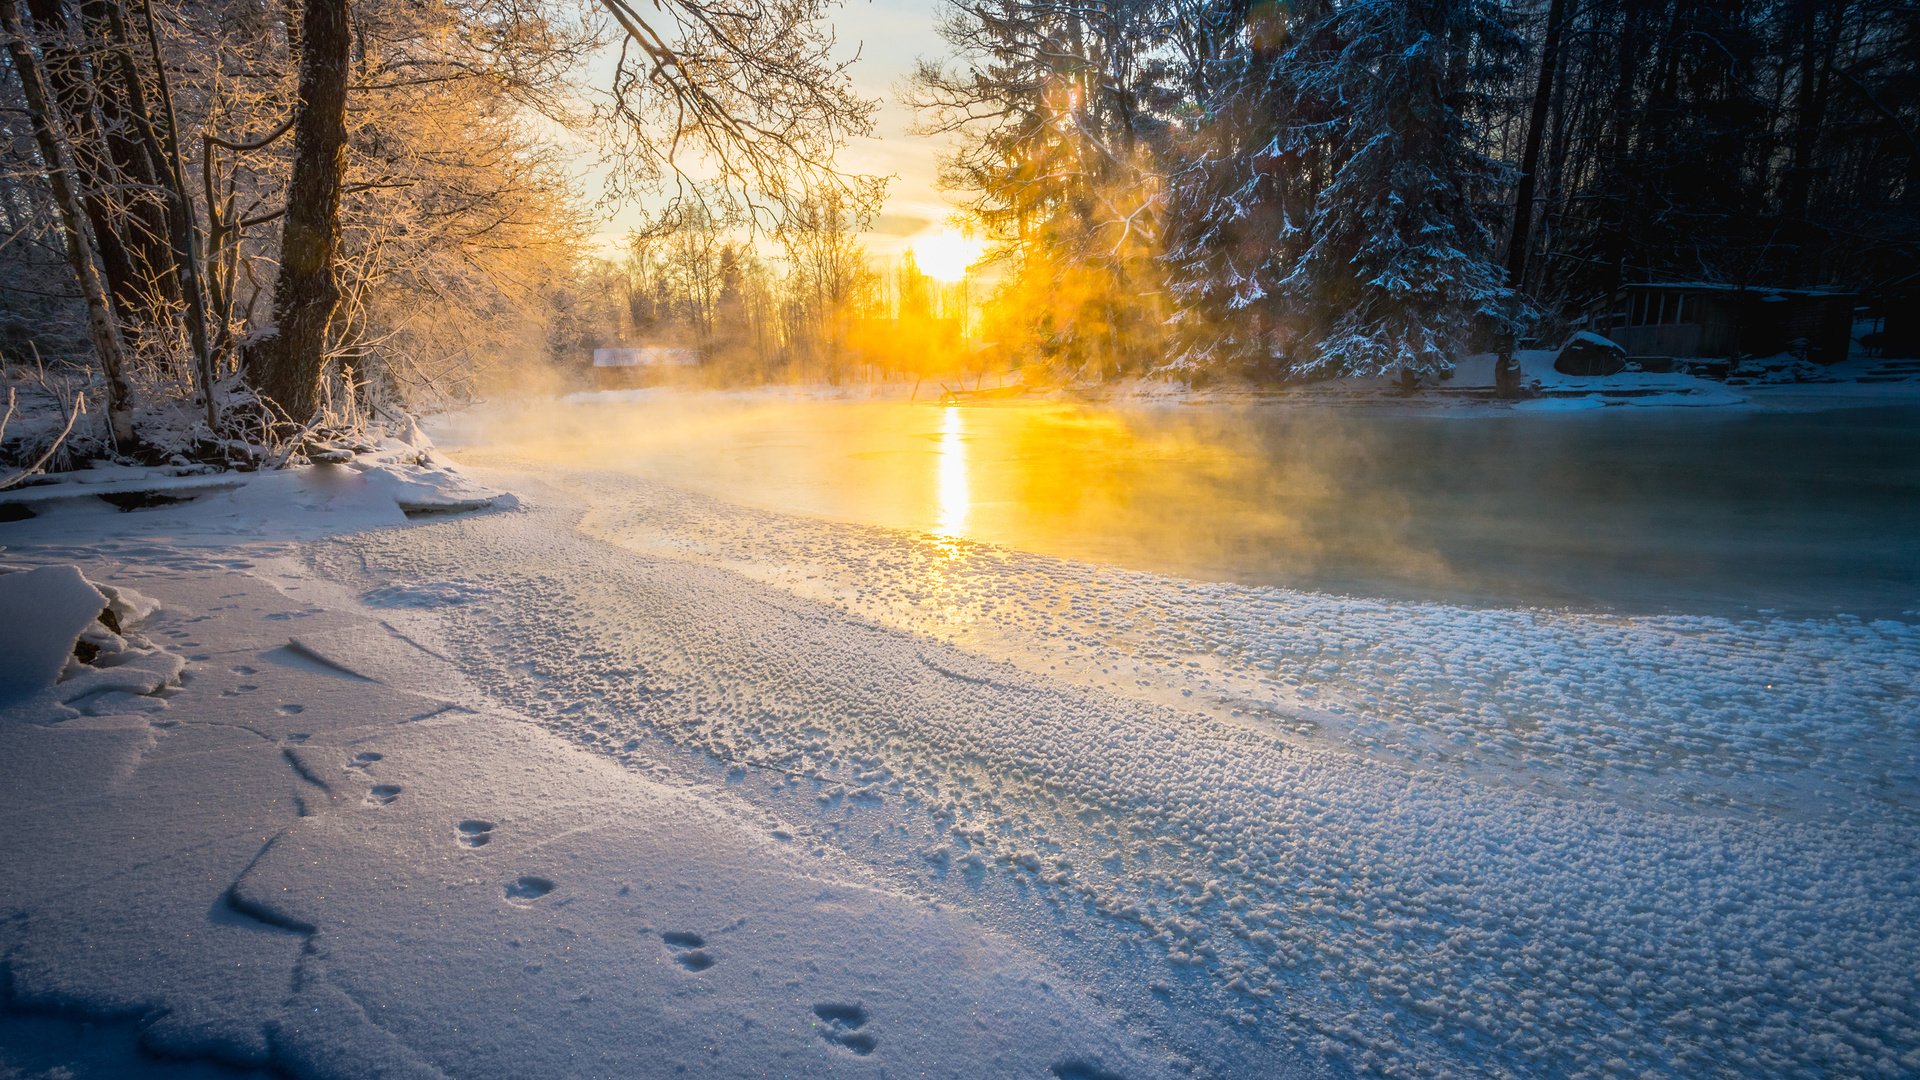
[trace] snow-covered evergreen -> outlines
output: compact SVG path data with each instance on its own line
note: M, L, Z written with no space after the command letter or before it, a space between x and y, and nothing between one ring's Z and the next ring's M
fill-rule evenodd
M1315 150L1326 154L1331 174L1304 217L1302 250L1279 285L1285 296L1309 314L1306 333L1289 351L1293 368L1303 373L1431 377L1447 372L1483 329L1505 317L1512 295L1492 254L1492 234L1476 211L1475 196L1497 179L1497 167L1473 146L1461 106L1468 74L1464 56L1505 51L1512 37L1484 0L1363 0L1342 6L1308 30L1285 58L1298 121L1287 131L1287 145L1300 154Z
M1194 372L1228 365L1260 368L1271 364L1287 318L1277 282L1286 274L1290 240L1298 238L1289 221L1311 195L1303 182L1309 171L1282 145L1292 108L1282 65L1290 21L1299 17L1299 5L1262 4L1252 8L1243 0L1225 0L1195 20L1223 60L1204 67L1203 120L1192 127L1185 164L1170 177L1170 243L1166 257L1168 290L1175 299L1176 369Z

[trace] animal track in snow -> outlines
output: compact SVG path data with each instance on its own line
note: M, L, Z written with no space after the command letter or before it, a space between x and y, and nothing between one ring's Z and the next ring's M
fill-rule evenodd
M286 743L297 745L303 744L309 740L311 736L310 733L301 732L289 733L285 738Z
M556 887L552 880L528 874L505 886L505 896L508 902L521 906L527 906L548 894Z
M345 768L352 770L367 770L373 763L383 760L384 755L374 752L362 752L349 761Z
M669 931L661 934L662 940L672 953L675 961L690 972L701 972L711 967L717 962L712 955L704 950L705 936L691 932Z
M470 848L478 848L490 842L494 822L477 819L462 820L458 825L459 836L458 841L461 845Z
M373 805L384 806L393 802L403 790L400 785L386 784L379 784L371 787L369 791L368 802Z
M279 706L277 711L283 715L295 715L304 711L305 706L298 704L284 704Z
M813 1005L813 1011L821 1023L816 1027L822 1038L833 1044L846 1048L857 1055L864 1056L873 1052L877 1045L877 1036L862 1030L870 1020L869 1012L859 1004L824 1002Z
M716 961L712 955L703 950L691 950L676 954L675 959L686 970L697 973L706 970L714 965Z
M1051 1073L1059 1080L1125 1080L1120 1075L1106 1070L1095 1064L1079 1059L1070 1059L1051 1065Z

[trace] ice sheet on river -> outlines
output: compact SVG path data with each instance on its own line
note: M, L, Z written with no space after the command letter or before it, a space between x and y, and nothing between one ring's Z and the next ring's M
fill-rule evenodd
M750 513L620 478L580 477L536 494L533 514L437 525L428 544L389 535L318 556L329 575L457 581L467 601L434 612L473 676L523 713L635 767L666 769L672 748L692 748L685 775L728 778L743 798L804 825L810 843L855 854L891 880L1020 931L1188 1055L1225 1074L1267 1075L1301 1061L1400 1073L1901 1075L1920 1067L1912 627L1894 623L1634 619L1380 603L1168 581L935 540ZM590 531L656 554L622 553L573 532L583 506ZM1021 659L992 661L932 637Z
M659 486L611 480L581 485L587 532L629 549L722 567L877 624L949 641L1032 673L1367 755L1555 792L1601 792L1637 803L1679 809L1707 807L1856 821L1920 814L1920 626L1912 619L1637 616L1375 600L1273 588L1190 581L1009 551L964 540L837 524L743 508Z

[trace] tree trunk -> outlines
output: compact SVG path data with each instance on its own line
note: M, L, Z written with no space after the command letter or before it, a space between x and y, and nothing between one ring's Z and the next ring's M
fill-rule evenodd
M1524 292L1532 234L1540 156L1553 90L1566 0L1550 0L1538 76L1530 111L1520 172L1516 186L1515 200L1506 260L1507 285L1518 292ZM1495 371L1495 386L1502 396L1510 396L1517 391L1517 379L1513 364L1514 332L1510 330L1503 334Z
M295 156L287 194L279 267L274 296L274 329L247 352L247 370L257 389L293 422L304 424L316 411L324 360L326 331L340 296L335 263L339 237L338 222L346 139L344 117L350 41L347 0L307 0L301 23L299 110L295 124Z
M76 174L70 147L54 113L37 59L29 46L17 0L0 0L0 32L7 34L7 48L26 101L36 142L47 171L48 181L62 223L67 257L86 305L90 331L106 382L109 431L116 445L125 450L136 442L131 410L131 389L126 377L125 352L117 322L98 267L92 226L74 179Z
M1529 116L1522 161L1516 189L1512 226L1506 260L1508 284L1515 289L1524 289L1532 235L1540 156L1554 87L1565 4L1565 0L1550 0L1538 76Z
M94 102L105 96L89 86L88 66L75 42L61 0L25 0L26 13L41 42L40 75L51 103L57 107L68 128L67 143L75 170L70 180L79 195L94 235L101 271L120 320L129 321L146 320L154 314L143 292L142 276L130 246L116 226L112 191L117 185L107 172L104 143L93 112ZM146 179L129 177L136 184Z
M204 419L212 436L220 433L216 388L218 374L208 339L207 297L202 282L202 260L199 231L192 199L188 193L179 143L179 125L149 0L140 0L153 65L159 110L156 137L159 157L163 158L159 171L166 181L168 234L178 290L184 297L186 327L204 397Z
M1819 278L1822 230L1811 218L1811 196L1818 167L1815 154L1825 125L1833 51L1839 35L1840 13L1830 9L1823 35L1819 14L1827 5L1821 0L1802 0L1799 11L1799 48L1791 157L1783 197L1784 232L1795 240L1795 259L1788 269L1788 282L1794 285Z
M147 108L144 80L135 62L119 4L108 0L83 0L80 10L83 33L94 53L94 78L107 151L114 171L122 178L156 191L163 189L164 166L158 155ZM169 228L168 210L158 199L138 199L125 208L133 219L125 237L138 271L144 274L160 298L169 303L180 303L180 279L174 272L166 239Z
M1632 169L1635 125L1645 126L1644 113L1636 118L1633 94L1643 46L1639 8L1631 1L1625 5L1622 29L1616 42L1617 78L1610 108L1611 120L1606 170L1600 185L1604 200L1599 236L1602 302L1610 313L1623 285L1632 214L1630 204L1639 185Z

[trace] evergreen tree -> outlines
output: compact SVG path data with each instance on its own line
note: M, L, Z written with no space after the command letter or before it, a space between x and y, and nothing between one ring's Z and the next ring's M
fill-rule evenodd
M1302 223L1304 245L1279 286L1308 316L1307 330L1291 351L1294 368L1304 374L1399 375L1410 380L1445 374L1491 321L1506 320L1512 297L1492 252L1492 235L1477 211L1476 199L1499 179L1497 167L1474 145L1464 114L1472 56L1495 57L1511 50L1514 40L1485 0L1362 0L1344 5L1307 30L1287 56L1299 119L1287 135L1296 153L1324 152L1332 169Z
M1215 0L1186 21L1195 55L1219 57L1217 62L1193 64L1192 91L1198 105L1181 149L1184 160L1170 178L1168 283L1178 308L1174 317L1180 350L1172 369L1195 374L1223 366L1270 372L1292 325L1280 282L1288 272L1298 234L1292 226L1310 200L1317 147L1304 154L1286 138L1294 110L1285 61L1295 28L1326 14L1324 0Z

